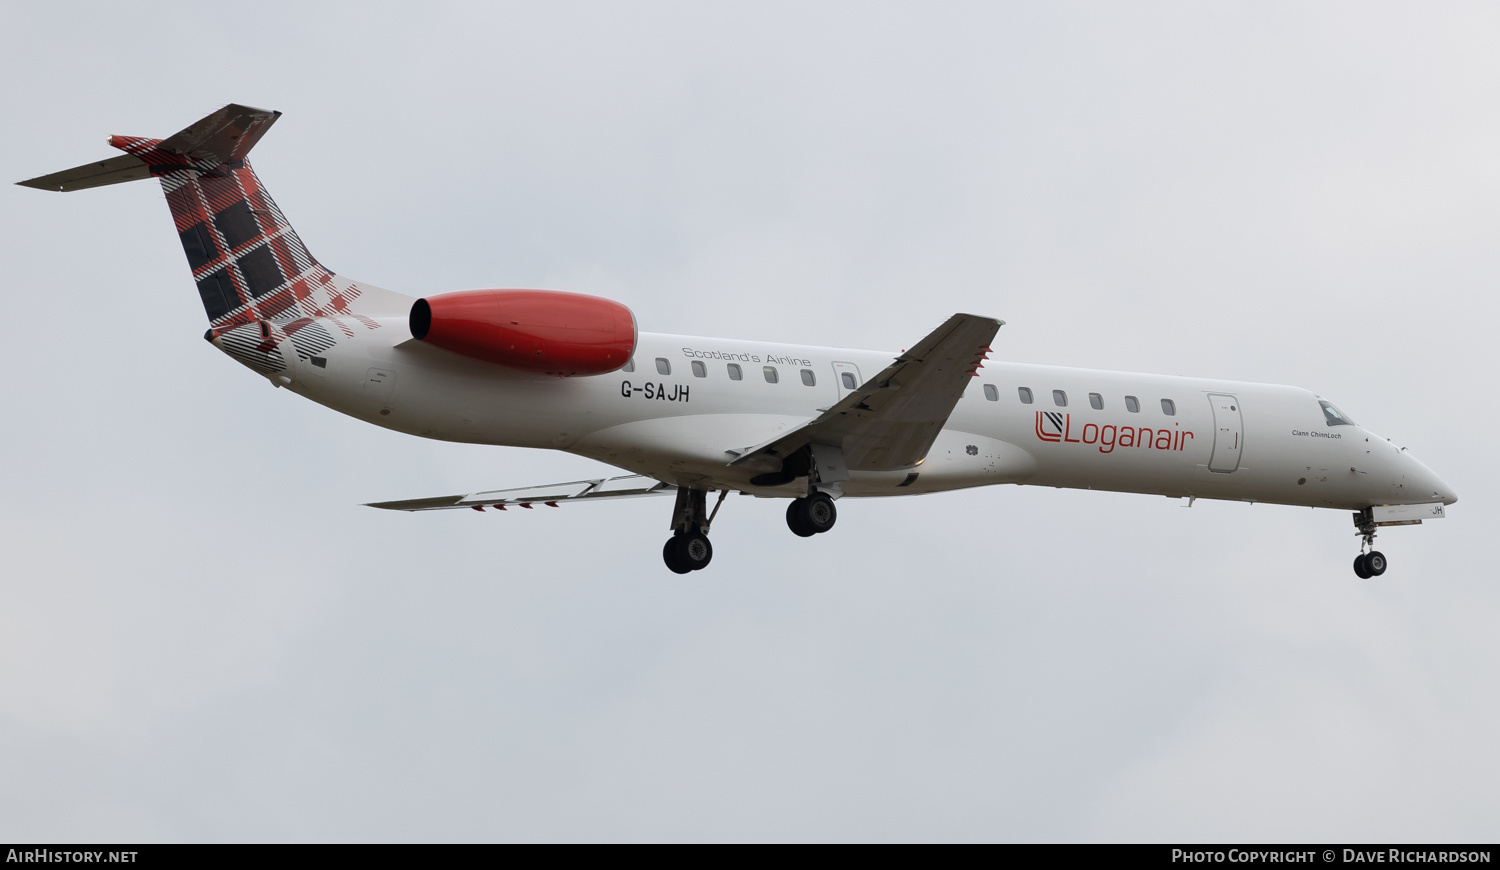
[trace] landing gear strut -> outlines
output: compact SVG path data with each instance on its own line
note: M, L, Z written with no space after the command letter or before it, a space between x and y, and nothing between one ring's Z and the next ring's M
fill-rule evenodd
M1354 522L1358 530L1357 534L1362 538L1361 552L1354 560L1353 568L1356 575L1363 580L1384 574L1388 565L1386 557L1380 552L1373 549L1377 526L1371 518L1370 510L1354 513Z
M713 519L727 494L727 490L721 490L712 513L706 510L706 490L685 488L678 488L672 523L673 535L663 546L663 559L668 568L679 575L706 567L712 559L713 547L707 536Z
M830 530L836 522L837 512L834 501L828 494L821 492L814 492L808 496L795 499L789 504L786 515L787 524L793 533L801 537L807 537Z

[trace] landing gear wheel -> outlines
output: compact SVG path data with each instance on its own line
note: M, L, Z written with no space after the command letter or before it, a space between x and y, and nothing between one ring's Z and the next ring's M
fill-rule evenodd
M675 535L667 540L663 548L663 558L667 567L676 574L685 574L694 569L687 564L680 551L680 543L683 537Z
M833 499L825 493L818 492L806 498L799 500L802 504L800 510L804 526L814 533L822 533L830 530L835 524L837 517L837 512Z
M793 500L788 506L786 513L786 521L789 528L792 532L800 537L809 537L816 534L816 530L809 527L803 517L803 504L805 499L799 498Z
M712 559L713 549L708 537L698 532L684 534L676 534L666 542L663 548L663 559L669 569L678 574L685 574L695 570L700 570L708 565Z
M699 532L693 532L677 538L677 549L681 562L691 570L700 570L704 568L710 563L713 553L713 549L708 537Z
M1388 564L1386 559L1383 554L1377 551L1373 551L1364 556L1364 561L1365 567L1371 576L1379 576L1385 573Z
M1355 558L1353 566L1355 574L1361 579L1369 579L1373 576L1368 567L1365 554L1361 554Z

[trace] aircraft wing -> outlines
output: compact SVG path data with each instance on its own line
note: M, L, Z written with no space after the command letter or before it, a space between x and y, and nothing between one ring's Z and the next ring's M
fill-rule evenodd
M511 505L529 509L538 503L557 508L561 502L588 501L637 497L675 493L675 486L641 475L629 475L614 478L579 481L548 485L479 492L468 494L366 504L371 507L392 510L419 511L467 508L482 511L487 506L502 510Z
M770 470L781 467L782 460L811 442L841 447L849 469L877 471L910 468L923 459L988 352L1002 321L988 317L957 313L899 357L891 365L805 425L764 444L749 448L728 464L762 466Z

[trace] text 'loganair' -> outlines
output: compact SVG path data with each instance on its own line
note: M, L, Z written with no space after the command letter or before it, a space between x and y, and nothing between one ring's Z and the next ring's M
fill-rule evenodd
M1149 449L1181 451L1195 436L1190 430L1126 426L1122 425L1087 423L1083 425L1078 438L1072 437L1071 413L1037 411L1035 431L1037 438L1045 442L1096 445L1100 453L1112 453L1116 447L1124 448L1141 447Z

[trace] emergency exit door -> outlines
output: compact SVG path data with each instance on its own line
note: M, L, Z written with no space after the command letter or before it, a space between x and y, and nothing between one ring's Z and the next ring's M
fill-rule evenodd
M859 370L855 364L848 362L832 362L835 375L838 399L841 400L850 392L863 384Z
M1208 394L1213 410L1215 433L1209 470L1213 472L1228 473L1235 471L1239 466L1243 443L1242 416L1236 396L1225 394Z

